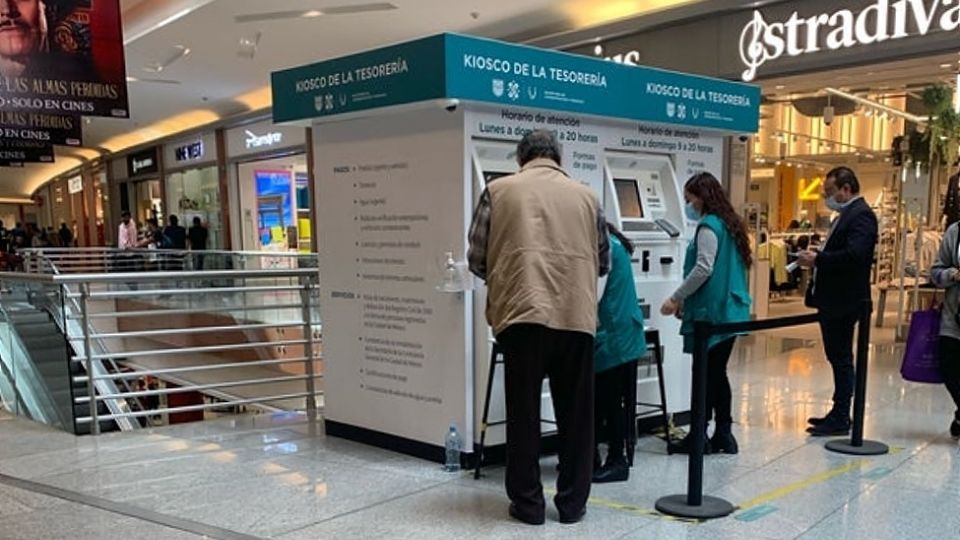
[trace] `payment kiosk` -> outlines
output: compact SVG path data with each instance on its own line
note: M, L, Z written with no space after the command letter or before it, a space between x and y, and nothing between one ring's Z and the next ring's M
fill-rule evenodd
M681 352L678 321L658 316L661 303L681 282L683 252L691 227L683 218L682 181L706 170L720 177L724 168L724 136L756 132L760 90L752 86L452 34L444 34L273 73L274 122L313 125L315 185L317 196L323 360L324 419L328 433L432 459L442 459L444 439L452 425L462 436L465 454L473 453L487 387L492 338L485 316L486 294L482 283L465 278L468 229L479 197L488 184L517 171L516 144L531 129L555 131L562 146L562 167L576 180L593 189L610 219L639 245L632 267L649 325L659 329L663 343L669 411L678 412L689 409L690 362ZM492 383L491 422L505 418L502 369ZM640 369L639 399L655 402L651 370ZM541 411L544 432L554 429L552 403L545 383ZM487 432L487 445L504 443L503 426Z
M608 217L636 247L632 261L636 289L647 327L659 331L663 352L667 407L670 413L689 410L690 398L689 376L691 365L690 357L682 354L682 339L679 334L680 322L674 317L666 317L660 314L659 308L682 282L683 255L688 239L685 231L681 180L677 178L671 156L622 152L608 152L606 156L604 206ZM640 402L659 403L659 389L655 364L640 364L636 393Z

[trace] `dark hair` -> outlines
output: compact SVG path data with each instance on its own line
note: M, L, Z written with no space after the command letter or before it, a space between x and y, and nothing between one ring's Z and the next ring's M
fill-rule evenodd
M131 216L130 212L128 211L125 211L121 212L121 219L123 219L130 218Z
M517 158L521 167L535 159L542 158L550 159L559 165L561 162L561 147L555 135L551 132L544 130L533 130L522 138L517 148Z
M833 179L835 185L837 190L841 190L844 186L849 186L851 193L856 194L860 193L860 183L854 171L848 167L840 166L829 171L826 176L827 180Z
M797 238L797 248L801 250L805 250L809 248L810 244L810 237L804 235Z
M201 225L202 223L202 221L200 217L196 216L194 216L192 221L194 225Z
M170 215L169 218L170 225L174 226L178 226L179 221L178 217L175 215Z
M631 255L635 252L635 247L633 243L627 238L623 235L621 231L614 225L608 221L606 224L607 230L610 234L617 238L629 254Z
M685 191L701 200L703 205L701 211L701 215L714 214L724 223L735 242L738 251L746 267L750 267L753 261L749 239L745 223L734 210L718 179L711 174L704 172L691 177L685 185Z

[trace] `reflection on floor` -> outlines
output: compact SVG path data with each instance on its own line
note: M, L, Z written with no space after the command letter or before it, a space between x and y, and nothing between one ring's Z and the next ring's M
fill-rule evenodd
M289 415L251 417L168 428L147 432L78 438L0 415L0 538L190 538L194 537L311 539L328 538L569 538L850 539L956 538L960 532L960 454L946 431L954 408L942 387L905 384L898 375L899 351L889 331L876 333L871 366L867 434L896 448L890 456L853 459L825 452L822 441L808 439L804 432L807 417L827 410L833 387L814 327L780 331L743 339L731 364L741 455L707 457L705 480L706 492L731 500L742 508L731 518L699 524L666 519L651 511L657 498L686 489L686 459L667 456L660 440L643 438L629 483L596 486L586 520L577 526L560 526L551 512L544 528L532 528L509 521L502 485L503 468L490 468L483 480L443 473L436 465L314 433L301 416ZM55 488L54 498L10 485L12 476ZM548 487L555 481L555 458L543 459L543 478Z

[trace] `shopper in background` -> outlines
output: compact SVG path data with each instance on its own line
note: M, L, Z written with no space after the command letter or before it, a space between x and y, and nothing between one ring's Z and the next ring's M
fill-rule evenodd
M823 196L828 208L840 214L832 224L825 242L819 251L808 250L798 253L798 261L801 266L813 269L813 278L807 292L807 305L818 310L825 352L833 370L834 386L833 407L825 417L810 418L808 432L815 436L841 436L849 433L851 426L850 414L855 382L853 347L854 330L863 308L871 299L870 277L878 235L878 221L873 211L860 194L860 184L854 172L848 167L838 167L827 173Z
M193 217L192 225L188 232L189 249L193 251L203 251L207 250L208 237L209 235L208 230L203 225L200 217ZM195 270L203 270L204 264L204 254L195 254L194 264Z
M123 211L121 214L121 222L118 229L117 242L118 249L123 250L128 250L137 247L137 238L138 236L136 223L131 218L129 211Z
M630 423L633 419L634 407L627 399L630 385L636 383L636 363L646 352L644 317L638 303L631 263L634 246L614 225L607 223L611 260L610 270L598 309L598 325L594 350L595 356L595 421L598 444L601 434L605 434L608 450L605 463L600 467L599 447L595 450L593 482L598 483L625 481L629 478L628 460L625 452Z
M187 232L185 228L179 225L179 218L175 215L170 215L168 220L169 224L163 229L164 244L164 249L171 249L181 251L186 250L187 244Z
M168 225L163 229L162 236L162 249L175 250L181 252L185 251L187 246L187 230L183 227L179 225L179 218L175 215L170 215L168 219ZM182 271L184 266L184 253L165 254L164 261L164 269L172 271Z
M67 248L73 246L74 237L73 233L70 229L65 222L61 222L61 224L58 233L61 247Z
M507 418L507 458L506 485L512 517L529 524L543 524L546 515L539 467L541 387L544 376L549 377L560 442L560 467L555 501L562 523L575 523L582 519L591 487L594 428L593 419L594 338L597 328L597 281L609 268L609 245L604 218L596 196L589 188L570 178L561 167L561 148L553 133L537 129L524 137L516 150L521 172L488 184L476 209L469 234L470 246L468 257L471 271L488 283L487 318L504 353Z
M684 265L685 280L661 308L662 315L679 315L682 320L681 329L684 339L684 353L694 352L694 324L703 321L716 324L749 321L751 300L748 290L747 270L752 263L752 255L746 225L733 208L719 181L710 173L701 173L692 177L685 186L686 212L688 218L698 222L695 236L687 248ZM718 335L710 338L708 346L706 399L707 403L706 423L713 419L716 423L713 437L706 441L704 451L708 453L738 454L739 448L732 431L732 391L727 372L727 367L735 341L736 335ZM690 435L684 440L671 444L670 453L690 453ZM707 425L690 427L707 431Z
M936 286L946 289L945 301L942 310L940 333L939 350L941 371L945 385L957 408L949 429L953 438L960 438L960 223L954 223L948 227L940 246L938 258L930 272L931 279Z

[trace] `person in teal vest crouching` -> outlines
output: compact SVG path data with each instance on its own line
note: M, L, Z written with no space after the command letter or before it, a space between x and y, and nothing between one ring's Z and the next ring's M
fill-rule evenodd
M681 332L684 338L684 352L692 353L694 349L694 322L705 321L718 324L750 320L751 299L748 292L747 270L752 263L751 247L745 224L734 210L719 181L710 173L701 173L692 177L685 186L686 211L688 219L698 222L695 236L687 248L684 266L685 281L662 306L661 313L665 315L676 315L682 319ZM706 441L705 453L737 454L740 449L732 432L732 392L727 373L727 367L737 335L718 335L709 340L706 422L710 422L712 416L716 423L714 435ZM689 453L689 437L671 445L670 453ZM708 429L705 424L698 429Z
M608 449L606 460L601 468L599 448L595 449L593 482L599 483L626 481L630 475L625 449L634 407L627 400L630 384L636 384L635 363L646 354L645 328L643 315L638 304L631 263L634 246L616 227L607 223L611 249L611 267L598 308L598 328L595 341L595 422L598 444L605 433Z

